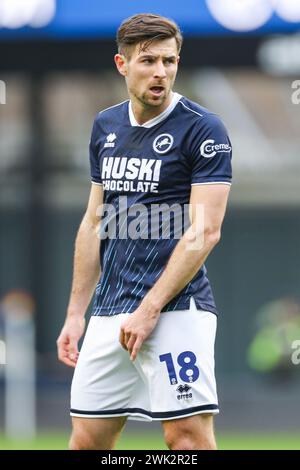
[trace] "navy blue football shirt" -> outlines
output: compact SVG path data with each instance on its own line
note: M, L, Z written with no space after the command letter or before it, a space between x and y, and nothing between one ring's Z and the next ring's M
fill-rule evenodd
M137 307L162 273L172 252L186 228L186 214L192 185L207 184L231 184L231 144L224 125L218 116L177 93L173 93L172 101L164 112L142 125L136 123L129 100L100 112L94 122L90 145L91 178L93 183L103 185L104 193L104 210L101 225L101 238L100 251L101 277L97 286L93 312L94 315L113 315L123 313L132 313ZM206 275L206 269L203 265L193 279L161 311L188 309L192 295L198 308L218 314L209 281Z

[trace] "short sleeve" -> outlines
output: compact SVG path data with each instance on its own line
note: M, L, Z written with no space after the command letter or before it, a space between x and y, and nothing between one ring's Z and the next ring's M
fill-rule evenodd
M99 137L99 128L96 119L95 120L93 126L89 147L90 168L91 178L92 183L98 184L102 184L99 162L99 153L98 155L99 146L97 142L97 140Z
M216 183L231 184L232 176L232 168L231 164L232 154L232 146L226 129L220 118L213 114L208 114L205 118L201 119L195 127L189 152L192 160L192 167L191 184L211 184Z

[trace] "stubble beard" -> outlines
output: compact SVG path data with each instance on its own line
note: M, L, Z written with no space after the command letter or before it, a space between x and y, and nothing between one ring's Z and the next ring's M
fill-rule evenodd
M145 108L156 108L163 105L164 103L167 99L169 95L170 91L167 93L166 94L166 90L162 96L157 98L158 99L147 97L147 92L145 92L140 96L136 96L136 97Z

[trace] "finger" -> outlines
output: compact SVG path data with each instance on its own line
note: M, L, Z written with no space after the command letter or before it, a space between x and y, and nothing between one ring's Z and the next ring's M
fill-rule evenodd
M66 344L59 344L57 348L58 354L58 356L59 360L63 360L64 358L68 356L69 352L68 347Z
M127 345L127 349L130 355L132 352L132 350L136 341L137 337L137 335L132 334L128 340Z
M69 359L72 361L76 360L77 359L79 354L78 347L78 343L77 339L73 338L70 338L70 342L68 346Z
M59 338L56 343L57 345L57 349L58 353L61 351L65 351L67 348L69 343L70 342L66 339Z
M74 339L72 344L71 340L66 340L64 341L58 342L57 347L58 345L58 356L59 360L70 365L75 366L77 362L79 354L77 346L77 341L75 340Z
M121 327L120 335L119 339L122 346L127 352L128 350L128 343L130 340L132 334L130 331L126 331L126 327L125 325Z
M122 347L126 350L127 350L125 343L125 334L123 328L121 328L119 337L119 341Z
M143 343L144 339L138 337L133 347L132 352L130 356L130 358L133 362L135 360L140 349Z
M69 354L64 354L66 353L59 355L59 359L60 361L68 366L75 368L77 362L77 358L76 360L72 360L69 358Z
M61 361L61 362L70 367L74 368L76 367L76 363L75 363L71 361L67 358Z
M131 339L134 335L130 332L125 333L127 332L125 332L124 341L127 352L129 350L128 345L130 343Z
M76 367L76 363L74 362L73 362L67 358L65 358L65 359L61 361L61 362L70 367L74 368Z
M70 351L69 347L65 345L64 347L59 347L58 350L58 356L60 360L62 360L66 358L69 358L71 361L76 363L79 355L79 353L74 352Z

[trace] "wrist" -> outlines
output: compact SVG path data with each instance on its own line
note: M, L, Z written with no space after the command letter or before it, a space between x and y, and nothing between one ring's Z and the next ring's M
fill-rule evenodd
M82 308L74 306L70 307L70 305L67 310L67 319L80 319L84 318L85 314L85 312Z
M152 295L148 293L144 298L141 304L148 312L155 316L159 316L163 306L159 300Z

